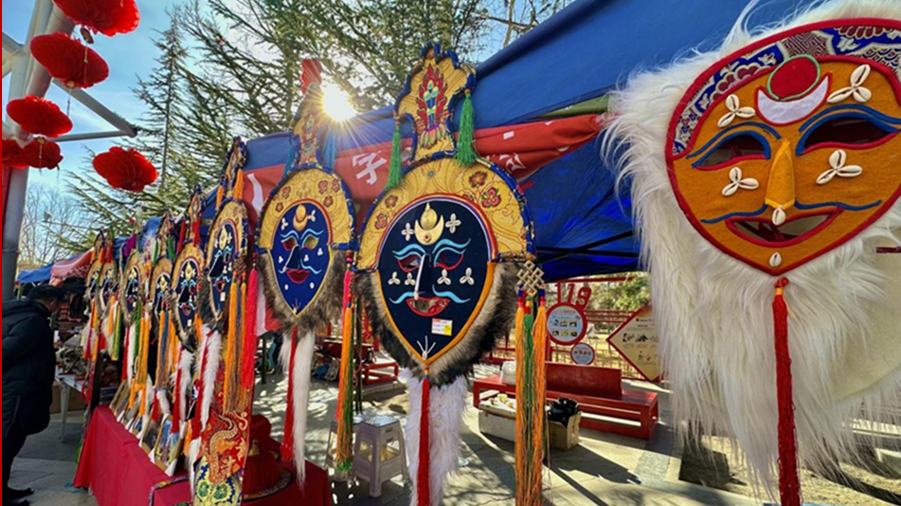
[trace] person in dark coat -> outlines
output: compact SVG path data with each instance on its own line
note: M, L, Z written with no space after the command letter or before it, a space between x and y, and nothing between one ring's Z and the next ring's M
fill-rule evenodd
M5 302L2 307L2 407L3 505L27 505L28 501L20 499L32 493L32 489L18 490L9 488L8 483L13 460L23 446L27 436L41 432L49 425L56 357L53 342L54 335L49 322L50 316L58 310L65 293L63 289L47 285L33 288L26 299Z

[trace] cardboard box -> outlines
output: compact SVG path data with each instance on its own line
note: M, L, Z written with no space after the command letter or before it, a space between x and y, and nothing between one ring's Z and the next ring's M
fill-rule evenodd
M482 405L486 407L479 409L479 429L482 434L494 436L509 441L516 441L515 412L511 410L504 410L494 406L488 406ZM570 418L566 427L558 422L548 422L548 435L551 449L564 450L569 450L579 445L580 437L579 425L582 413L577 413Z

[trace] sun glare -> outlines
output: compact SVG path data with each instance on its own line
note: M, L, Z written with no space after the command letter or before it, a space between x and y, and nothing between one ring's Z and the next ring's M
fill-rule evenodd
M336 121L344 121L351 118L357 114L346 93L336 86L332 84L325 84L323 87L323 105L325 113L331 118Z

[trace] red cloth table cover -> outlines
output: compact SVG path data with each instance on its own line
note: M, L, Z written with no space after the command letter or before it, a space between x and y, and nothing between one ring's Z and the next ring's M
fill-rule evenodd
M91 490L100 506L169 506L192 501L188 482L184 480L153 490L155 485L185 477L184 471L171 478L150 462L148 455L140 448L137 438L125 429L105 405L94 410L85 436L81 455L73 482L74 486ZM303 492L293 483L277 494L253 501L244 501L259 506L271 506L285 504L297 504L331 506L331 499L326 471L307 461L306 466L306 479Z

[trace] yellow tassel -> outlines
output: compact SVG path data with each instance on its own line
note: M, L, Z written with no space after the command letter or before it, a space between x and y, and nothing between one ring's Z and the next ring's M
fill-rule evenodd
M238 286L234 280L230 285L229 292L227 323L227 334L225 346L224 381L223 386L223 398L224 408L226 412L231 411L231 404L230 400L234 386L232 376L236 366L235 355L235 346L237 326L237 304L238 298L237 294Z
M237 199L239 200L243 198L244 179L243 168L237 171L233 188L233 198Z
M532 418L533 422L532 433L532 443L531 468L533 475L531 479L530 499L536 504L541 504L541 493L542 483L541 474L544 449L545 421L546 365L547 335L546 331L547 321L547 311L544 296L542 291L532 331L534 349L533 360L534 385L535 391L533 397L534 401Z
M195 343L196 343L195 347L197 351L201 350L206 337L204 336L202 322L200 318L199 314L195 314L194 321ZM199 354L198 357L199 360Z
M221 208L221 205L223 200L224 194L224 190L222 186L220 185L217 190L216 199L216 207L217 209Z
M342 317L342 344L339 371L339 386L336 417L337 422L336 460L339 471L347 471L352 460L352 417L349 397L352 391L352 378L349 370L352 366L353 332L353 304L345 306Z
M524 339L525 295L520 292L515 315L514 334L516 376L516 393L517 405L515 423L515 475L517 483L525 483L525 466L526 446L522 440L527 421L522 402L525 382L525 352ZM516 486L516 501L519 505L521 491L521 487Z

